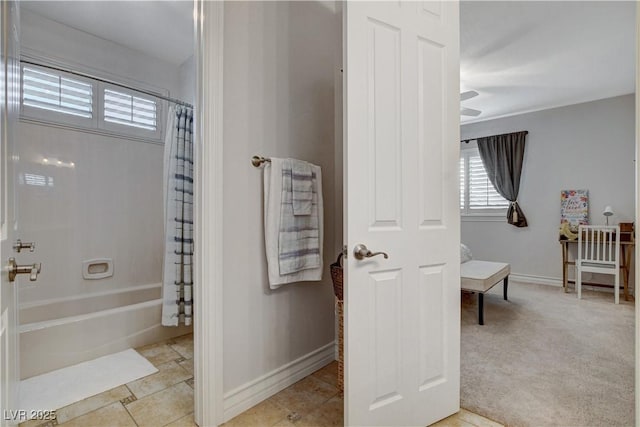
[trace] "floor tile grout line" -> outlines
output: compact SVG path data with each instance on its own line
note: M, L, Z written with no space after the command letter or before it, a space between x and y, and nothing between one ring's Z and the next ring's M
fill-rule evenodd
M136 395L136 400L133 402L138 401L145 399L158 393L166 390L188 380L187 378L187 380L183 380L171 385L159 390L155 391L152 393L139 398ZM190 377L189 379L192 378L194 377Z
M124 385L130 393L135 399L136 400L138 400L138 396L136 396L134 392L130 389L128 384L131 384L129 383L125 383Z
M108 406L112 405L117 402L117 403L121 403L122 398L118 400L115 400L103 405L93 409L91 411L81 414L69 419L64 422L65 423L80 417L94 412L103 409ZM87 398L71 404L65 406L61 408L56 409L56 422L58 417L57 412L69 406L71 406L92 398L100 395L101 394L106 393L120 386L117 386L104 392L91 396ZM133 395L130 391L127 386L127 390ZM126 384L122 384L125 386L126 388ZM41 427L39 425L35 427Z
M125 405L120 402L129 416L133 421L135 425L139 427L139 425L138 423L131 413L127 407L127 405Z

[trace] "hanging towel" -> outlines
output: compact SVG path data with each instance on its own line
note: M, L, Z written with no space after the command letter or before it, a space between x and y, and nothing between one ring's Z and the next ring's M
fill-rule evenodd
M293 215L312 215L313 193L313 174L311 166L309 163L303 161L291 159L286 159L286 168L292 171L291 177L292 187L293 209Z
M295 215L295 198L296 192L294 188L296 181L303 183L297 187L305 188L308 181L313 202L313 179L315 175L308 163L286 158L283 166L282 175L282 196L280 213L279 254L279 269L280 275L295 273L303 270L316 268L320 265L319 228L317 209L312 209L314 203L310 203L309 215ZM298 170L303 170L306 165L311 176L309 180L305 182L305 174L295 177L295 164L299 165Z
M266 164L264 170L264 203L265 243L270 286L273 290L283 284L302 281L318 281L322 279L323 261L323 207L321 170L319 166L309 164L312 172L312 206L310 215L297 216L293 215L292 189L291 179L292 169L286 167L286 159L271 158L271 163ZM281 272L281 259L285 262ZM296 241L300 246L296 247Z

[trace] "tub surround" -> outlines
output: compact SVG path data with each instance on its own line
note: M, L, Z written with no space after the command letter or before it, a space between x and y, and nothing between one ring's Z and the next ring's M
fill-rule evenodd
M160 284L140 289L129 289L122 292L97 295L71 300L60 300L40 305L20 308L20 378L24 379L130 348L143 346L192 332L192 327L165 327L160 325L161 311Z

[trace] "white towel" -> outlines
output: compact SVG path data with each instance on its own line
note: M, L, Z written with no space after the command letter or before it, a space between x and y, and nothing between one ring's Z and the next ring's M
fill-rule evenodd
M280 274L280 235L282 227L281 216L281 210L283 202L282 198L284 159L272 158L271 163L266 164L264 170L264 209L265 243L270 286L273 290L283 284L302 281L318 281L322 279L323 265L323 206L321 170L319 166L309 164L315 176L314 185L316 202L312 211L316 211L318 228L317 238L319 247L318 266L313 268L307 268L288 274ZM288 209L292 209L291 203Z

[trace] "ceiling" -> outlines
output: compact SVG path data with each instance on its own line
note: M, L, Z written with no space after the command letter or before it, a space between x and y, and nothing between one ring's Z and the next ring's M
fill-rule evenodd
M60 23L131 48L179 66L194 53L193 1L186 0L180 1L173 1L21 1L21 8L29 10Z
M461 91L476 90L479 96L462 103L463 107L483 110L479 117L460 118L464 124L503 116L596 100L635 92L635 2L606 1L602 2L582 1L541 2L505 1L486 2L478 1L462 1L460 8L461 42Z
M635 92L635 3L631 2L558 1L553 2L499 1L462 1L460 8L461 44L461 91L476 90L480 95L463 103L464 107L482 110L479 117L462 117L463 124L531 111L584 102ZM24 1L21 6L53 20L146 53L179 66L194 53L192 1L180 1Z

